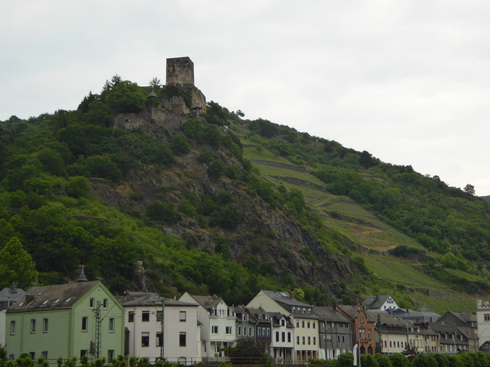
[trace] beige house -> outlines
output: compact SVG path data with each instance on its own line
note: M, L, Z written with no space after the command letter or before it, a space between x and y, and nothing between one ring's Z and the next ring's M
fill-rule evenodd
M247 307L261 307L268 312L279 312L291 318L291 322L294 327L293 343L294 347L293 356L293 361L306 361L319 358L319 328L318 317L312 312L313 306L306 304L294 299L293 295L287 292L277 292L262 290L248 303Z

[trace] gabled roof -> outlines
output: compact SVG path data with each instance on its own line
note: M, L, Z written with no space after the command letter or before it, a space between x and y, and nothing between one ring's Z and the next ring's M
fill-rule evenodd
M434 322L438 320L441 316L439 314L432 312L421 312L408 309L402 309L401 308L391 311L397 317L404 319L409 320L416 322Z
M24 290L15 287L14 283L13 286L4 288L0 292L0 310L2 310L10 307L21 298L24 296L25 292Z
M155 306L162 307L162 303L164 299L156 293L136 292L128 292L123 296L117 297L118 301L124 306L122 307ZM198 307L194 304L171 299L165 299L165 307L179 306L186 307Z
M217 306L220 302L224 301L220 298L215 295L209 296L210 295L204 296L200 296L190 295L197 303L207 310L209 310Z
M81 282L30 288L22 298L14 305L6 312L25 312L45 310L66 309L70 308L94 287L100 284L100 281L92 281L88 282Z
M327 307L315 306L313 308L313 313L318 316L320 320L325 320L329 322L335 322L350 323L350 320L349 320L331 307Z
M292 294L288 292L279 292L263 290L263 292L267 295L272 299L281 304L288 307L288 309L294 307L300 307L311 308L312 306L302 302L296 300Z
M376 296L364 299L361 302L362 305L370 309L378 309L382 307L388 300L388 299L392 299L392 297L388 295L383 295L385 296Z

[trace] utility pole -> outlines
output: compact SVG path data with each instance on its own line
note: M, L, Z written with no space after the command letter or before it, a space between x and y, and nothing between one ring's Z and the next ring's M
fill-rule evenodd
M166 299L162 298L162 309L161 314L162 312L161 321L161 335L160 354L160 360L163 361L164 361L164 314L165 304L165 300Z
M101 315L101 302L97 300L97 304L96 307L94 311L95 315L95 356L96 358L100 358L101 346L101 324L102 320Z

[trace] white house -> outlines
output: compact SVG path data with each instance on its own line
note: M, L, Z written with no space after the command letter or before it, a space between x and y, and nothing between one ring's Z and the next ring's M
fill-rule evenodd
M223 348L230 347L234 345L236 341L236 319L233 309L227 305L224 301L216 296L193 296L186 292L180 298L181 301L198 305L197 317L202 326L201 329L201 338L202 344L201 355L208 360L213 360L224 356Z
M248 303L247 307L261 307L268 312L278 312L290 317L294 328L294 333L293 340L294 346L293 361L307 361L310 359L318 359L319 355L319 330L318 317L312 312L313 306L306 304L294 299L293 295L287 292L277 292L262 290Z
M366 310L376 310L383 311L390 310L394 311L400 308L392 297L388 295L383 296L376 296L364 299L361 303Z
M126 356L148 357L151 361L155 361L163 357L167 362L186 364L201 362L200 333L197 318L197 305L176 300L163 299L154 293L129 292L124 296L118 298L125 310L126 346ZM162 314L164 326L162 330Z
M293 361L294 339L294 327L290 317L278 312L272 312L268 314L272 317L272 327L271 350L271 355L277 363L287 363Z
M486 352L490 351L490 301L477 300L477 309L476 313L478 329L479 349Z

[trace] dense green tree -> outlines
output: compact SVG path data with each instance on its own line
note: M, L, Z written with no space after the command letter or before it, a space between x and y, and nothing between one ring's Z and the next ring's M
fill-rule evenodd
M89 181L86 177L78 176L70 177L66 185L66 191L68 196L76 198L87 197L90 192L91 187Z
M147 206L146 211L147 214L150 219L156 221L163 221L169 223L176 223L180 221L180 216L175 209L174 204L168 202L154 201Z
M414 357L411 363L411 367L438 367L437 361L434 357L433 355L422 353L420 353Z
M402 354L396 353L398 354L392 354L388 355L389 358L393 367L408 367L410 363L410 361Z
M264 365L267 358L266 345L262 343L259 343L256 339L252 338L244 338L237 341L236 345L230 348L227 352L227 354L230 358L233 364L243 364Z
M349 353L343 353L338 356L336 360L335 367L352 367L354 363L354 358L353 354Z
M379 367L379 365L376 358L373 355L369 354L362 354L361 357L361 366L366 367Z
M137 84L126 81L121 81L114 84L105 97L106 101L113 113L137 113L143 111L147 100L147 96Z
M378 354L375 354L375 358L377 362L379 367L393 367L391 360L387 357L389 356L385 354L376 353Z
M37 279L37 272L35 269L35 265L30 255L24 249L20 241L17 237L12 237L0 251L0 287L5 287L14 282L21 288L27 288L33 284Z

